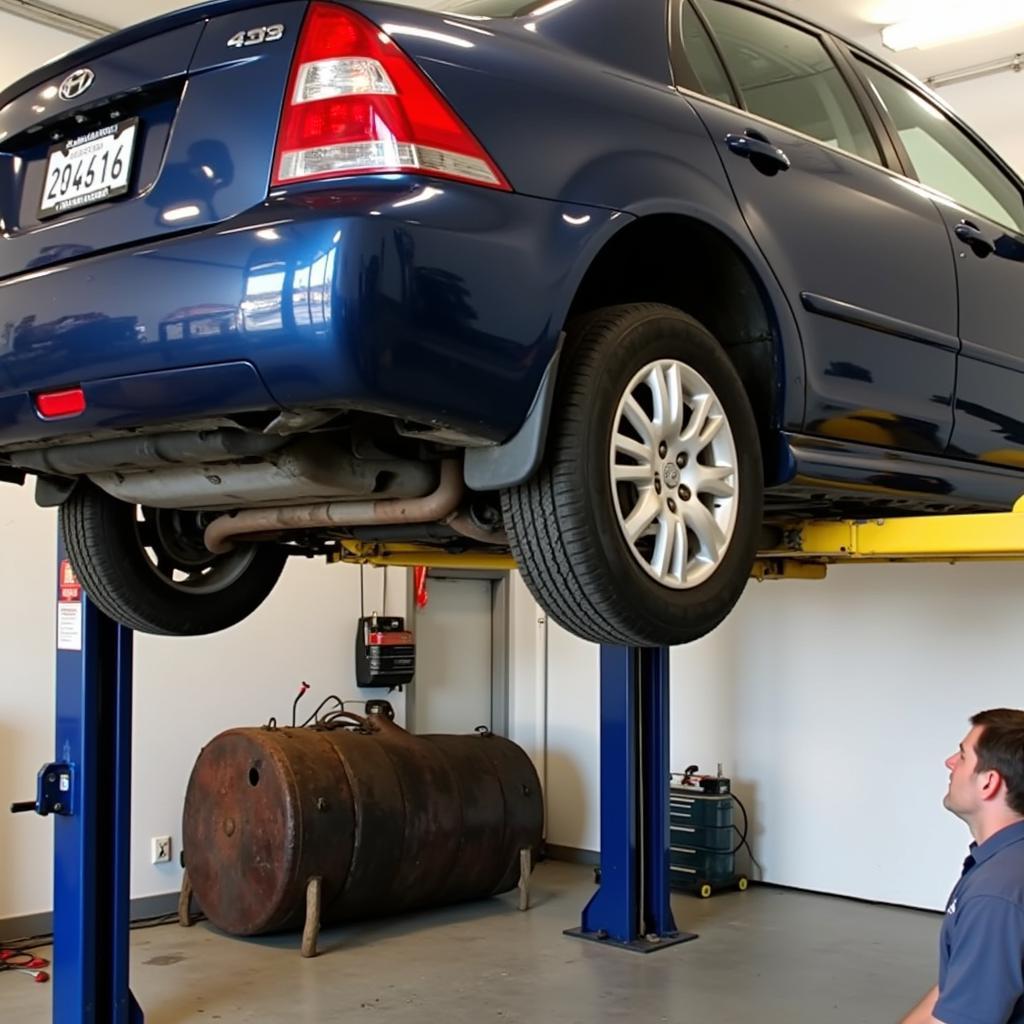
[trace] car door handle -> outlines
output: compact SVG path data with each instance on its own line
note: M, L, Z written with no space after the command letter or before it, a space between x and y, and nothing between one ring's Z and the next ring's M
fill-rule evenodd
M769 176L790 168L791 161L783 150L773 144L761 133L754 129L748 129L743 135L727 134L725 141L731 151L741 156L748 158L756 169Z
M980 258L984 258L995 252L995 246L981 231L974 223L964 220L954 228L955 235L971 249Z

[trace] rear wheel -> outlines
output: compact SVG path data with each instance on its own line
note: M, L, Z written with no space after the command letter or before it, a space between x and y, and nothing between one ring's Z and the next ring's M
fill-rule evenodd
M646 304L603 308L570 328L552 415L545 461L531 480L501 494L506 528L525 581L538 601L559 624L583 638L601 643L655 646L683 644L706 634L726 617L744 589L756 552L762 512L763 469L755 420L744 388L722 347L697 321L668 306Z
M244 544L223 555L213 555L203 544L204 516L197 512L142 508L119 501L94 486L83 481L61 507L61 526L69 559L91 600L109 617L137 631L166 635L201 635L223 630L244 619L264 601L278 580L287 556L281 547L271 544Z

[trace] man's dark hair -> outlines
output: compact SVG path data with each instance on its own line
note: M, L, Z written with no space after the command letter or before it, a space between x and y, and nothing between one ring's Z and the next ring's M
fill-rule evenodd
M975 745L977 756L977 772L995 770L1003 779L1007 792L1006 800L1009 807L1018 814L1024 815L1024 711L1002 708L979 712L971 718L972 725L984 727Z

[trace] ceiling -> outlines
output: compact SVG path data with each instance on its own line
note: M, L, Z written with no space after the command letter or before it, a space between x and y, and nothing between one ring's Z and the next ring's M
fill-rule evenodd
M892 59L921 78L1010 56L1024 50L1024 16L1021 26L1016 29L923 51L904 51L895 55L882 47L879 32L880 26L933 9L937 0L793 0L775 0L778 6L809 17ZM176 0L73 0L75 13L120 27L139 21L141 16L150 16L188 5ZM441 6L436 0L421 0L424 6Z
M803 0L773 0L778 6L813 19L887 57L922 78L1011 56L1024 50L1024 5L1022 5L1022 23L1018 28L923 51L910 50L895 54L881 47L880 26L934 9L938 0ZM188 5L180 0L49 0L80 15L118 27L123 27L139 20ZM423 6L436 7L443 6L443 0L407 0ZM971 0L949 0L967 5Z
M907 50L894 53L881 44L880 30L883 26L934 10L937 0L812 0L770 0L776 5L814 20L876 52L921 78L965 68L1012 56L1024 51L1024 5L1022 5L1021 24L1012 29L925 50ZM958 0L966 5L968 0Z

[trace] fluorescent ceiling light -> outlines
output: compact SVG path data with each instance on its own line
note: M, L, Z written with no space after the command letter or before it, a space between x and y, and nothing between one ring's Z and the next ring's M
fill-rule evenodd
M926 12L881 29L883 44L891 50L898 51L915 48L924 49L995 32L1024 22L1024 8L1019 0L958 0L952 2L936 3Z
M199 207L195 205L190 204L167 209L161 215L162 219L168 223L172 223L193 218L199 215L201 211Z
M529 11L528 13L530 17L539 17L565 6L574 1L572 0L549 0L549 1Z

